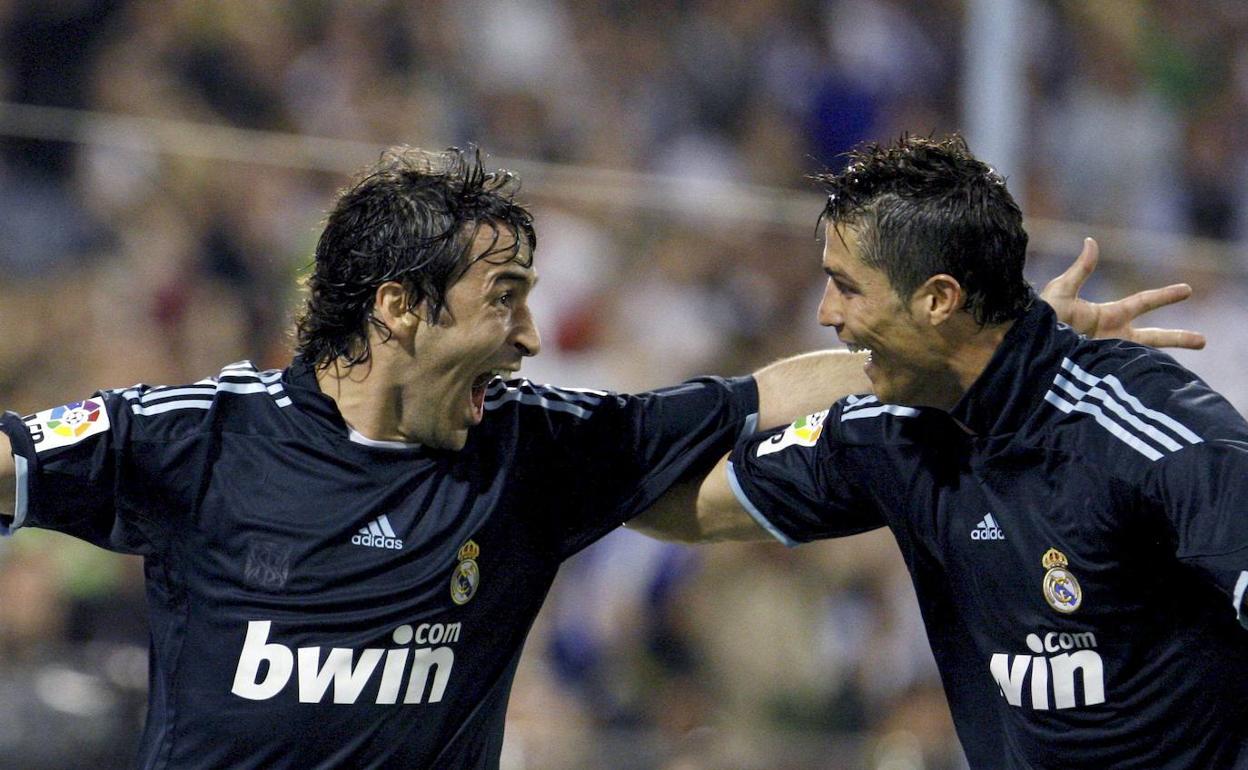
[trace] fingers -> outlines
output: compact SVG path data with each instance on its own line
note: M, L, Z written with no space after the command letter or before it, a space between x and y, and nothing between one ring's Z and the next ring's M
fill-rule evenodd
M1206 340L1204 335L1194 331L1156 328L1139 328L1132 331L1132 339L1136 342L1157 348L1177 348L1199 350L1205 348Z
M1071 268L1066 271L1076 283L1076 287L1081 287L1095 270L1099 257L1099 246L1093 238L1085 237L1082 249Z
M1141 315L1163 307L1183 301L1190 297L1193 289L1188 284L1174 284L1164 287L1142 291L1120 300L1132 319Z
M1042 294L1046 301L1056 297L1071 298L1076 297L1080 289L1094 271L1099 257L1099 247L1095 240L1089 237L1084 239L1082 250L1073 263L1061 274L1048 282Z

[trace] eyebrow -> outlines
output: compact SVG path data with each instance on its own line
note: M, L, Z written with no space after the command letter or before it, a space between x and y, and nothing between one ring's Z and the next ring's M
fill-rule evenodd
M517 283L525 285L531 288L537 284L539 277L531 271L515 267L506 268L495 274L491 280L491 286L501 283Z
M838 280L850 285L857 286L857 281L841 271L836 270L823 266L822 268L823 272L831 278Z

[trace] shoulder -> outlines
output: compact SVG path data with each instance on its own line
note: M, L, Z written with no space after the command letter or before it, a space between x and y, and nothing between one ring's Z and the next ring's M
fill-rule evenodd
M552 416L588 417L595 411L610 403L616 398L615 394L599 390L559 387L535 383L521 378L505 381L499 378L490 384L485 394L484 409L487 413L500 411Z
M1088 416L1141 431L1152 424L1182 444L1193 444L1216 438L1248 439L1248 426L1227 400L1196 375L1165 353L1152 348L1118 340L1094 341L1079 344L1064 358L1047 400L1063 411L1079 410Z
M261 370L248 360L224 366L217 374L189 384L165 386L136 385L103 392L116 416L134 426L136 436L152 440L173 439L185 434L207 429L209 424L222 424L222 418L243 419L269 414L290 406L292 402L282 385L282 370Z
M1059 370L1044 398L1053 409L1044 420L1048 443L1063 447L1074 455L1093 458L1106 470L1132 478L1181 457L1196 461L1210 446L1228 441L1248 443L1248 425L1229 403L1200 378L1166 354L1147 347L1121 341L1094 341L1082 341L1062 359Z
M842 444L878 444L911 443L915 430L928 421L930 410L908 406L882 403L873 395L851 395L837 402L825 414L826 432Z

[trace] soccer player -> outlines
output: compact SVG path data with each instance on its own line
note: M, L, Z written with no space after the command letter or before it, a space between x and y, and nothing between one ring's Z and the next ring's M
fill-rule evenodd
M708 476L698 498L700 536L742 540L766 532L788 545L890 526L911 573L960 739L974 768L1244 768L1248 766L1248 583L1248 423L1197 377L1155 349L1121 340L1088 340L1061 324L1022 279L1027 238L1019 210L1002 181L955 136L939 140L905 138L894 145L860 147L844 172L820 177L828 192L822 267L828 278L818 318L852 348L869 352L865 370L872 395L850 396L788 427L745 438Z
M855 354L816 353L773 364L750 377L697 379L672 388L632 396L541 386L510 377L541 345L526 299L537 280L533 257L536 240L529 213L514 200L514 179L504 171L488 175L472 155L393 152L338 198L320 238L293 362L285 371L261 371L245 361L189 386L114 389L24 418L8 413L0 426L0 523L59 530L109 549L144 555L152 634L149 712L138 763L143 768L497 768L507 699L524 640L562 560L651 506L646 525L672 536L667 509L682 502L678 480L701 477L754 424L780 425L865 385ZM1113 330L1128 334L1131 315L1145 307L1119 304ZM1086 313L1098 308L1076 300L1070 283L1064 299Z

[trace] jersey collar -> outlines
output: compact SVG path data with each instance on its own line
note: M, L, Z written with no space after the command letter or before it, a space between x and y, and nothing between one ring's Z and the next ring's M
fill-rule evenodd
M349 432L349 427L339 411L335 401L321 391L312 362L297 354L285 371L282 380L291 398L303 411L324 424L332 430L346 437Z
M314 366L302 356L296 355L289 366L284 372L282 380L292 400L299 406L301 411L314 419L324 428L348 440L355 445L370 450L393 453L434 452L420 444L394 441L381 441L367 438L353 429L342 416L336 402L321 390Z
M1056 374L1063 355L1076 341L1077 336L1069 327L1059 323L1052 308L1037 298L1030 309L1011 327L985 369L951 411L951 416L974 433L983 436L999 435L1017 432L1042 401Z

